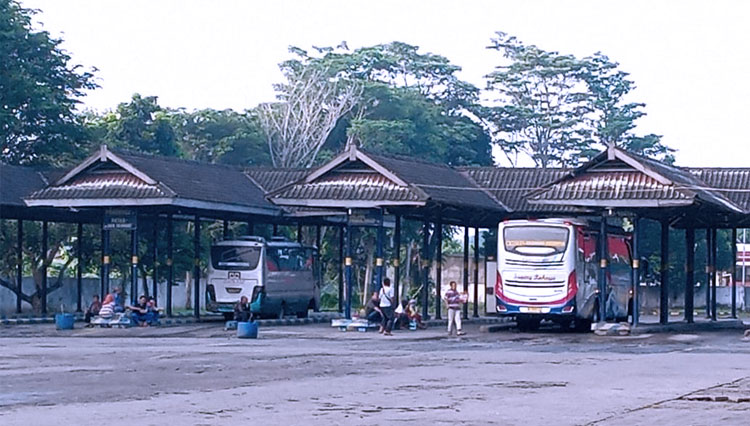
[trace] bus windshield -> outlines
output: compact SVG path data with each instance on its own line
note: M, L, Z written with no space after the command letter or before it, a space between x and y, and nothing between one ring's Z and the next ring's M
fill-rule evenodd
M235 246L211 246L211 260L213 268L217 270L254 270L258 265L261 251L261 247Z
M267 266L269 271L311 271L313 268L313 250L309 248L293 247L267 247Z
M509 252L525 255L534 255L543 256L564 253L567 247L569 232L568 228L560 227L532 225L533 226L516 226L506 227L503 235L505 250Z

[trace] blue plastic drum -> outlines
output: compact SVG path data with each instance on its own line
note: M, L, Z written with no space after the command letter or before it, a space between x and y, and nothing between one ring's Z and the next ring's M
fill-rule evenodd
M74 328L75 318L73 314L67 313L60 314L56 314L55 318L56 330L70 330Z
M249 338L253 339L257 338L258 334L258 326L257 322L237 322L237 338Z

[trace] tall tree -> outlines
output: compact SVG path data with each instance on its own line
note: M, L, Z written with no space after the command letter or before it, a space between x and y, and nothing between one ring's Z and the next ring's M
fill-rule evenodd
M42 163L61 164L78 155L85 137L74 110L85 90L97 87L93 74L94 70L84 70L79 66L70 63L71 58L61 47L62 40L50 37L49 33L32 28L32 17L36 11L24 8L15 0L0 0L0 82L0 160L13 164Z
M142 152L170 156L175 156L179 153L175 132L169 117L169 111L159 106L156 95L144 97L136 93L132 97L130 102L124 102L119 104L115 111L106 113L102 115L90 115L87 123L87 127L93 140L119 147Z
M283 62L280 67L287 81L285 83L274 85L280 102L263 104L259 106L258 114L262 128L266 135L273 165L277 167L309 167L314 163L321 148L341 117L352 109L359 99L362 90L356 83L345 81L339 73L312 60L303 49L291 48L290 51L295 54L296 58Z
M489 48L500 51L509 63L501 66L487 76L488 88L496 92L502 105L492 109L492 120L500 146L506 153L526 152L542 169L554 165L571 165L577 162L576 156L586 145L588 134L583 117L588 111L587 94L580 85L579 75L585 64L571 55L562 55L557 52L549 52L532 45L525 45L516 38L498 31L497 36L492 39Z
M636 126L635 121L646 114L643 110L645 103L625 102L624 98L635 88L634 82L628 78L629 74L619 69L619 63L610 60L607 56L598 52L593 55L584 59L585 65L582 69L580 77L586 85L589 93L588 100L591 111L589 118L594 142L598 143L600 148L611 144L622 147L636 153L668 162L674 162L672 154L674 150L662 144L660 135L651 134L639 137L633 132Z

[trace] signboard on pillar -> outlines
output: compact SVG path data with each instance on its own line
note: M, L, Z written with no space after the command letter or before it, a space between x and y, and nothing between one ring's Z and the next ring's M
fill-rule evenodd
M137 214L135 210L125 209L107 209L105 211L103 225L103 230L121 230L132 231L137 229Z

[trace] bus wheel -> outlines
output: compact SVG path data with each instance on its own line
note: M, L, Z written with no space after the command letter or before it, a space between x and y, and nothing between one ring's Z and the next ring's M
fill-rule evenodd
M540 325L541 319L520 316L516 318L517 325L520 331L524 332L529 331L533 331L538 330Z
M580 318L576 318L574 321L574 327L577 332L589 332L591 331L591 327L592 321L589 319Z
M285 305L283 302L280 306L279 310L276 315L277 319L283 319L285 314Z

